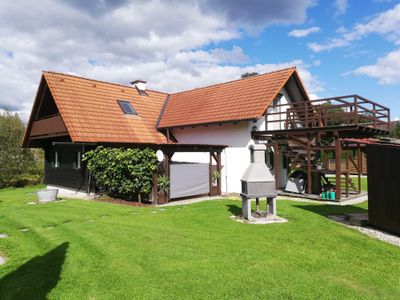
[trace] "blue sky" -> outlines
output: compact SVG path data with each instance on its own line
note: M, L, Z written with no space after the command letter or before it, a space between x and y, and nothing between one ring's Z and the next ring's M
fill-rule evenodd
M400 47L388 39L384 34L372 33L359 40L352 42L349 46L318 52L314 51L309 47L309 43L322 43L339 36L338 31L345 29L350 31L355 25L368 22L378 15L393 9L397 5L396 1L346 1L346 9L341 14L337 14L337 8L334 1L321 1L307 10L307 20L301 25L274 25L265 29L261 33L254 35L248 35L238 41L229 41L222 44L227 48L237 45L249 56L249 65L257 63L270 63L302 59L312 74L318 78L321 88L314 91L318 97L328 97L337 95L358 94L377 101L391 108L393 117L400 117L400 70L397 70L397 78L394 83L386 84L379 83L379 79L360 74L347 74L361 66L376 64L377 60ZM303 29L317 28L314 32L302 37L291 37L288 33L294 30ZM396 30L400 31L400 22L396 21L399 26ZM396 67L400 67L399 60ZM400 60L400 55L396 57Z
M376 0L336 0L332 1L312 0L253 0L241 1L219 0L190 0L186 1L168 0L117 0L113 1L101 0L86 1L72 0L57 1L45 0L32 1L24 0L0 1L0 106L7 106L18 112L26 119L31 108L42 70L51 70L126 84L135 79L141 78L147 80L150 88L166 91L178 91L239 78L242 73L255 71L260 73L296 65L312 97L326 97L356 93L391 107L393 119L400 116L400 106L397 98L400 93L400 1Z

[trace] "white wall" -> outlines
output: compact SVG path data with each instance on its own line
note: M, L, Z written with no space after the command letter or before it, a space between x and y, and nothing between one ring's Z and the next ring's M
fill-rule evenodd
M283 88L280 93L283 95L280 100L273 103L275 105L289 105L287 106L277 107L273 107L273 105L270 106L267 111L267 120L270 121L277 121L281 119L281 120L286 118L285 114L284 114L289 107L290 99L285 89L286 88ZM284 129L285 123L283 120L282 122L278 122L268 123L268 130L275 130ZM269 113L277 113L279 112L283 113L279 115L274 115L268 116Z
M237 124L227 123L220 125L199 126L194 128L189 127L172 129L172 133L179 143L200 144L220 144L228 146L222 153L222 169L221 173L222 187L222 193L241 193L241 184L240 180L247 167L250 162L250 150L247 148L255 142L251 139L251 131L255 129L258 130L265 130L265 116L255 122L251 121L244 121ZM176 152L172 158L173 161L181 161L192 162L209 163L209 153L196 153ZM282 158L280 161L279 180L280 186L286 185L286 169L283 169ZM289 99L288 95L284 89L280 92L283 94L280 103L288 103ZM278 122L274 124L274 129L278 129L279 127L284 125ZM271 108L267 109L270 113Z
M226 123L221 125L210 125L207 127L202 126L193 128L175 128L172 132L176 139L181 143L216 144L222 144L228 146L222 153L221 157L222 161L221 179L222 185L222 192L233 192L240 193L241 189L240 179L244 172L250 162L250 153L248 149L249 145L254 144L251 138L250 132L255 125L259 130L264 124L264 119L261 119L255 123L251 121L244 121L237 124ZM209 163L209 153L175 153L172 159L174 161L184 161Z

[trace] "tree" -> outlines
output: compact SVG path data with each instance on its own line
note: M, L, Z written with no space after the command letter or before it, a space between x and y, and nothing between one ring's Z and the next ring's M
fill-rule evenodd
M396 138L400 138L400 121L399 121L394 124L390 134L391 137Z
M258 75L260 74L256 72L247 72L241 75L241 79L243 79Z
M43 175L43 154L42 150L34 149L24 149L21 147L21 143L24 132L24 125L18 115L7 110L2 109L0 112L0 165L1 169L0 176L0 188L11 186L20 186L28 184L35 184L41 182Z

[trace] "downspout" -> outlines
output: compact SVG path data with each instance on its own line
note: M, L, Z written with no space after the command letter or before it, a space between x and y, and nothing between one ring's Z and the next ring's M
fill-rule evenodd
M226 189L226 193L228 193L228 170L227 155L226 149L222 150L224 151L225 161L225 181Z

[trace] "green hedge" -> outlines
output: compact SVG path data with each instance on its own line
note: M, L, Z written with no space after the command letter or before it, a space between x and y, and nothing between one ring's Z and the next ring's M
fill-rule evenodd
M94 150L87 152L82 160L87 161L87 167L91 174L95 179L96 185L102 192L111 196L132 200L136 198L141 202L142 196L147 196L151 192L152 184L152 174L157 168L158 162L154 151L148 148L144 149L107 148L99 147Z

